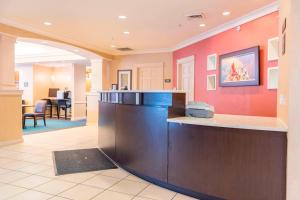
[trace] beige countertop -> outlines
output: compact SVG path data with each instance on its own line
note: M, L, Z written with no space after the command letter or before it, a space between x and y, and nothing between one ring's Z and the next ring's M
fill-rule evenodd
M288 128L287 127L280 119L271 117L246 116L236 115L215 114L213 118L204 118L184 117L170 118L166 121L170 122L182 124L200 125L205 126L209 126L229 128L245 129L258 130L270 131L287 132Z

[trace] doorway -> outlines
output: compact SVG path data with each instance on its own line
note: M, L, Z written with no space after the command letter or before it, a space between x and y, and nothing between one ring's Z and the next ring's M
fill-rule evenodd
M186 102L194 101L194 56L190 56L179 60L177 60L177 89L180 90L185 91L186 93Z
M138 86L139 90L162 90L164 89L163 80L164 71L163 67L163 63L155 63L151 64L148 64L141 66L138 67Z

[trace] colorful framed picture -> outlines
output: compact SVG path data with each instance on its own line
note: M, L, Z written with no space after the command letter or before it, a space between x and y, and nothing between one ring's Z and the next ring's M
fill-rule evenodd
M132 88L132 70L119 70L117 71L118 79L118 89L121 90L131 90Z
M260 50L258 45L254 47L250 48L230 53L226 54L220 56L220 68L219 72L220 74L219 83L221 87L225 87L246 86L254 86L259 85L259 52Z

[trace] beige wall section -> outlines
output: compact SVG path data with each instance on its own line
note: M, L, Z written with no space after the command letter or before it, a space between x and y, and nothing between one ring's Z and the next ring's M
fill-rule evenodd
M33 103L41 99L48 97L48 89L52 87L53 87L53 81L51 80L51 76L53 72L53 70L51 67L47 67L40 65L33 65Z
M22 117L21 100L21 96L22 92L20 91L1 91L0 89L0 113L1 111L0 120L0 146L10 144L16 143L22 141ZM14 109L12 113L12 108L17 108L19 109Z
M112 61L109 61L104 59L103 61L102 72L102 89L105 90L109 90L111 89L110 76L111 71L110 70L112 65Z
M287 200L298 200L300 196L300 130L299 116L300 110L300 60L300 39L299 35L300 29L300 0L280 0L280 24L279 28L281 29L281 25L286 17L287 20L286 39L286 54L279 59L280 69L280 81L278 93L279 97L279 104L280 102L280 94L286 97L286 105L278 105L278 116L288 124L288 136L287 175ZM280 38L282 38L281 34Z
M164 89L172 89L172 61L172 53L150 53L148 54L129 55L119 56L115 56L113 62L112 60L112 64L110 72L110 84L109 84L111 87L111 84L117 83L117 70L122 69L132 69L133 71L132 79L133 83L133 89L137 89L138 85L138 66L141 65L155 63L163 63L164 65L164 79L171 79L171 83L164 83Z
M54 88L58 88L62 90L66 89L72 91L73 89L73 78L74 80L73 73L73 65L71 64L66 65L68 66L62 67L53 67L53 70L52 75L55 79L55 81L53 81L53 86Z

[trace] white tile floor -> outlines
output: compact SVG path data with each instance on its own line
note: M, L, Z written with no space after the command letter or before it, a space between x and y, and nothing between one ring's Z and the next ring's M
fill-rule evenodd
M108 170L74 174L59 176L55 176L53 167L52 154L52 150L57 150L87 148L92 148L97 147L97 127L91 126L87 126L44 133L24 136L24 143L4 147L0 147L0 200L47 200L45 199L54 200L172 200L194 200L192 198L173 192L151 184L120 169Z

